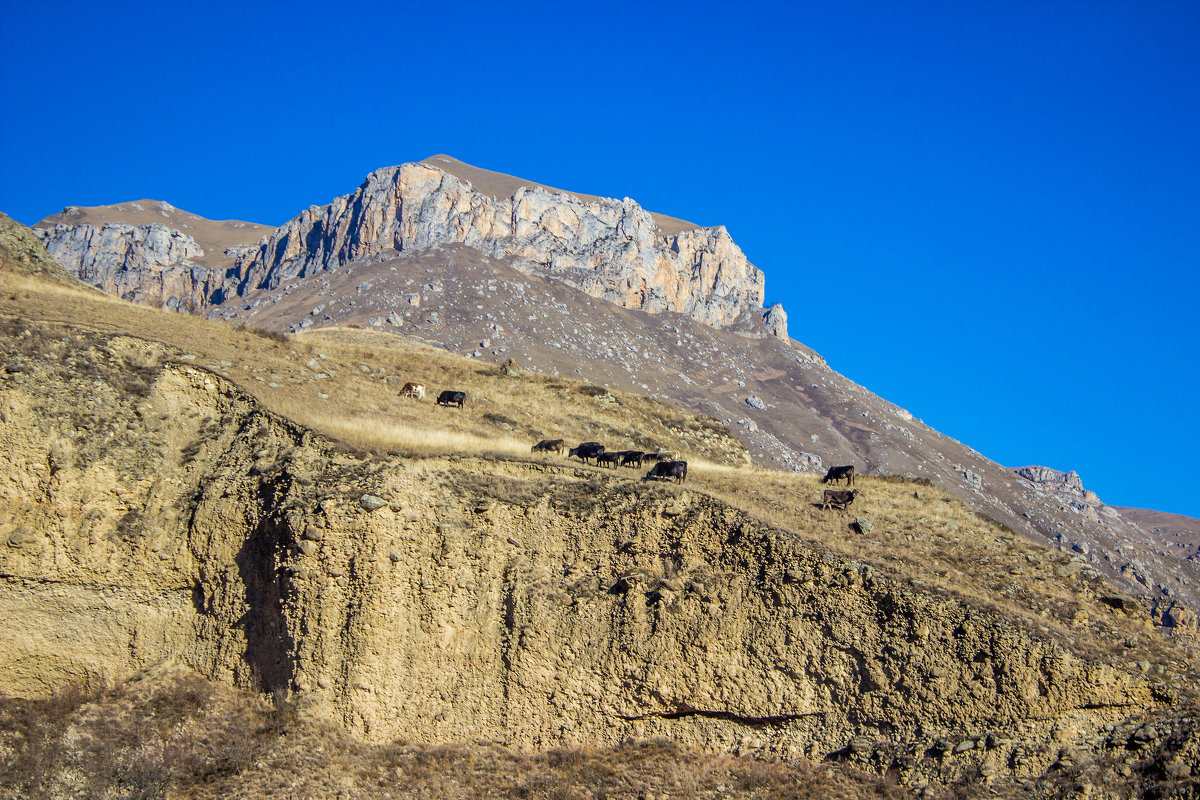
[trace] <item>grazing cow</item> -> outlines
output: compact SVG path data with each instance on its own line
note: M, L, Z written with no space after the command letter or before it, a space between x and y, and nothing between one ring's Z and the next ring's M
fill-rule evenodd
M622 452L605 452L596 456L596 462L597 466L602 466L609 465L615 469L621 461L622 456Z
M597 457L605 452L605 447L601 444L597 442L585 442L569 450L568 457L573 456L578 457L585 462Z
M563 439L545 439L532 446L531 452L555 452L561 455L565 447L565 443Z
M847 465L845 466L835 466L830 468L827 473L821 481L821 483L835 482L842 479L846 480L848 486L853 484L855 470L853 465Z
M686 480L687 472L687 461L672 460L660 462L655 464L642 480L661 479L674 479L676 483L681 483Z
M672 451L663 451L661 450L652 454L647 453L644 457L644 460L659 463L667 461L674 461L679 460L679 453Z
M400 395L414 398L421 401L425 396L425 385L421 383L406 382L400 392Z
M836 506L843 510L857 497L859 490L855 489L851 490L827 490L823 491L823 508L828 509Z
M631 466L641 467L647 454L642 451L632 450L628 451L623 451L619 454L621 457L620 466Z
M448 406L456 406L462 410L465 400L465 393L461 391L446 390L440 393L437 399L437 405Z

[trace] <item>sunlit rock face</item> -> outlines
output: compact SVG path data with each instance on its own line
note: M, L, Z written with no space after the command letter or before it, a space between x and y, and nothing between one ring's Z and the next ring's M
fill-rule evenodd
M162 224L133 225L109 222L102 225L84 224L71 225L61 224L35 231L52 257L76 277L108 293L136 302L175 309L202 304L204 298L220 285L223 276L193 262L206 254L190 235Z
M338 198L326 206L312 207L281 227L237 264L238 293L257 287L274 288L290 280L366 258L405 251L426 250L444 244L464 244L496 258L512 258L525 270L546 272L597 297L631 308L682 313L715 327L728 327L762 313L764 274L749 262L724 227L698 228L664 236L650 214L631 199L586 199L537 187L520 187L511 197L498 198L476 191L471 184L426 163L412 163L373 172L354 194ZM786 335L786 325L773 324L771 329Z

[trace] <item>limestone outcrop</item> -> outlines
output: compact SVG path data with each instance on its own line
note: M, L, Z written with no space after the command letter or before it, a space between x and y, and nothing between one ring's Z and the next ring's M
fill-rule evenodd
M224 276L192 261L205 253L190 235L158 223L136 226L120 223L105 223L99 226L85 223L74 225L61 224L35 230L50 255L74 276L106 292L131 301L175 309L201 306L223 282Z
M269 235L252 257L238 261L239 294L250 288L275 288L288 281L321 270L331 270L354 260L457 243L479 249L496 258L511 258L525 269L543 271L596 297L651 312L676 311L717 327L729 327L762 313L764 279L761 271L749 263L724 227L702 228L661 235L651 215L630 198L589 200L539 187L519 187L511 197L498 198L476 191L469 183L426 163L411 163L372 172L354 194L338 198L326 206L310 208ZM777 314L770 329L778 335L786 335L785 326Z

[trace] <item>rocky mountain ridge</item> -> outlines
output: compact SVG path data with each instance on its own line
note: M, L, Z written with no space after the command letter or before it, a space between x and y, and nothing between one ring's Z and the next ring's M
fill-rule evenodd
M510 197L498 198L475 190L471 184L426 161L373 171L357 191L322 207L312 207L270 233L259 244L228 247L224 264L204 271L194 259L204 254L187 234L160 226L89 225L60 223L38 227L48 250L81 279L134 300L159 297L166 308L220 304L251 289L273 289L297 277L334 269L350 262L449 244L464 244L498 258L510 258L520 269L543 271L594 296L631 308L682 313L714 327L740 327L751 332L764 330L786 338L786 316L780 307L763 311L764 279L721 226L662 233L652 215L631 199L588 198L535 186L519 186Z

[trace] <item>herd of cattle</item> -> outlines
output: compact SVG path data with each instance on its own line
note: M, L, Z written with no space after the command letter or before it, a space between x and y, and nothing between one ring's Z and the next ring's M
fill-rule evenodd
M604 445L598 442L585 442L568 450L567 457L576 457L587 463L594 461L597 466L607 466L614 469L619 466L641 467L649 461L655 464L642 480L663 479L672 479L679 483L685 482L687 474L687 462L680 460L677 453L666 451L661 451L653 453L637 450L608 451ZM564 439L545 439L532 446L531 452L555 452L561 454L566 447Z
M638 450L607 451L604 445L597 442L584 442L568 450L567 457L577 457L587 464L594 461L597 466L607 466L614 469L620 466L640 468L646 463L653 462L653 466L642 480L673 480L677 483L685 482L687 475L687 462L679 459L678 453L666 451L652 453ZM823 493L822 507L826 509L838 508L844 510L855 500L859 493L857 489L839 490L826 489ZM820 483L835 483L840 480L845 480L848 487L853 485L855 471L853 465L831 467ZM466 397L464 391L446 390L439 393L436 403L442 406L463 408ZM564 439L545 439L532 446L531 452L555 452L561 455L567 448ZM425 398L426 387L422 383L408 382L401 388L400 395L420 400Z

